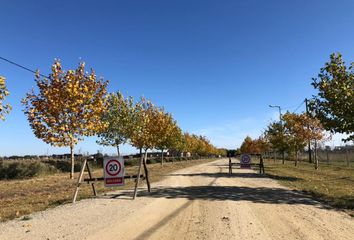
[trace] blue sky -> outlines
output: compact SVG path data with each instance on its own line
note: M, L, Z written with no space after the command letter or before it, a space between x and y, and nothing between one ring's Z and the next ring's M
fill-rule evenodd
M10 59L33 69L40 69L42 74L48 74L54 58L60 58L65 69L75 68L81 59L99 75L110 81L109 91L118 91L137 97L144 95L158 105L164 106L175 118L183 130L206 135L218 147L236 148L247 134L257 138L270 120L278 118L277 110L269 108L268 104L275 104L294 111L305 97L310 97L315 92L310 84L332 52L341 52L347 62L354 61L354 48L354 1L273 1L136 1L24 1L2 0L1 5L0 38L0 56ZM0 155L57 153L68 152L67 148L53 148L34 137L22 110L20 100L34 85L34 75L0 60L0 74L6 77L11 96L7 99L13 106L13 110L5 122L0 122ZM88 138L77 146L77 151L95 153L98 149L111 154L115 149L99 147L93 138ZM122 152L129 153L135 150L126 145ZM302 105L297 112L305 110Z

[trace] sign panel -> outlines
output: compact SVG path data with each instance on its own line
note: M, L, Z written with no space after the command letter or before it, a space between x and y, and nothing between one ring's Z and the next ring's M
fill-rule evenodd
M124 185L124 161L122 157L106 157L103 162L104 178L104 183L105 187L121 186Z
M246 154L242 154L241 157L240 164L240 168L246 169L250 169L251 167L251 159L250 155Z

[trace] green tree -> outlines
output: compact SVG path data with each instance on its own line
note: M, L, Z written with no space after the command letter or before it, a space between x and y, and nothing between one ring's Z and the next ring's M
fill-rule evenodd
M289 151L288 137L285 133L284 128L282 122L271 122L267 127L264 134L265 138L270 145L270 147L274 152L278 152L282 153L283 158L282 162L284 165L285 161L285 152Z
M128 141L131 132L133 122L132 120L133 98L131 97L125 99L123 95L120 92L108 94L106 98L106 103L107 109L102 115L101 121L105 123L106 127L103 131L98 134L100 139L96 143L106 146L111 146L116 147L118 156L120 156L120 151L119 146L124 143Z
M93 68L90 73L85 73L85 63L80 63L77 69L65 71L63 70L59 61L55 61L52 67L52 72L48 78L41 78L38 71L35 80L39 91L37 93L33 90L27 94L23 101L25 108L24 112L36 137L53 146L70 146L72 170L69 177L73 178L74 170L74 146L85 136L93 136L98 132L105 128L105 124L101 121L101 117L105 110L104 98L106 94L106 87L108 82L101 79L97 79Z
M354 67L354 63L351 62L350 66L346 66L340 53L330 55L330 61L326 63L324 67L320 71L317 78L313 78L312 85L319 91L310 103L310 108L326 129L332 132L344 133L350 135L344 140L349 141L354 141Z

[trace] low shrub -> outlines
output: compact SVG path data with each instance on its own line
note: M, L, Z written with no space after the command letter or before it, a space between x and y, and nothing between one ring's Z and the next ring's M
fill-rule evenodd
M160 162L155 158L149 158L151 159L147 159L146 162L148 164L152 164Z
M58 170L54 167L39 161L5 161L7 162L3 162L0 166L0 179L21 179L26 178L52 173L58 172Z
M134 166L138 165L139 161L139 159L135 158L133 159L125 159L124 161L124 165L127 166Z
M71 163L70 159L66 160L50 160L43 162L61 171L62 172L71 172ZM74 171L76 172L81 170L82 162L76 160L74 164Z

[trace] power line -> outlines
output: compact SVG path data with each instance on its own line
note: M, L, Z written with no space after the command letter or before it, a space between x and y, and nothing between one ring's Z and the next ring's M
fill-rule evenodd
M8 59L4 58L0 56L0 59L9 63L13 65L23 69L32 73L37 74L37 72L20 64L19 64ZM49 77L39 73L40 76L47 78L49 78Z
M304 101L303 100L300 104L293 112L296 113L299 108L306 102Z

